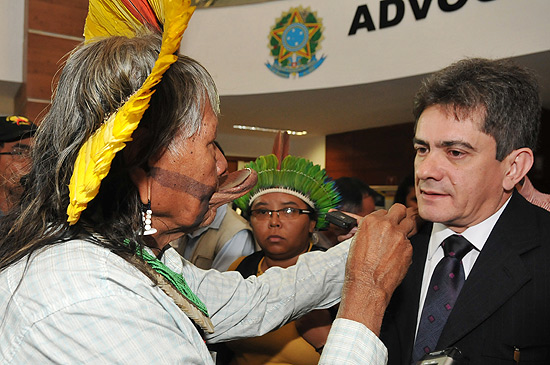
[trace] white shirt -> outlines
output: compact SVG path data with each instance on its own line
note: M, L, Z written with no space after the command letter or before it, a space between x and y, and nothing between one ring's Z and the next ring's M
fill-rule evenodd
M417 316L417 332L430 281L435 268L439 262L444 256L444 252L441 243L450 236L456 233L441 223L433 223L433 226L428 247L427 257L424 270L419 305L419 310ZM497 212L478 224L468 228L460 234L470 242L474 247L470 252L463 257L462 261L466 280L496 223L510 200L510 197Z
M123 259L109 250L87 241L74 240L47 247L0 272L0 364L26 364L30 363L143 364L214 364L201 335L192 322L161 289L157 287L140 271ZM173 270L181 273L192 290L206 304L216 332L205 337L211 342L220 342L264 333L311 310L330 307L339 302L349 244L349 240L325 252L313 252L301 255L296 265L287 269L271 268L259 277L253 276L245 280L238 272L219 272L215 270L201 270L181 258L173 248L167 249L161 260ZM387 357L386 349L376 336L360 323L338 318L334 323L320 363L325 364L385 364Z

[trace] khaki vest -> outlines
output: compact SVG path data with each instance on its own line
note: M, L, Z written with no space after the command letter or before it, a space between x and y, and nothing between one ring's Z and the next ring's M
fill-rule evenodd
M248 230L252 233L252 229L246 220L232 209L228 207L219 229L214 228L210 228L200 236L196 245L193 253L189 261L199 268L206 269L210 269L215 257L220 251L226 242L227 242L236 234L242 230ZM180 238L170 243L183 257L189 236L185 235Z

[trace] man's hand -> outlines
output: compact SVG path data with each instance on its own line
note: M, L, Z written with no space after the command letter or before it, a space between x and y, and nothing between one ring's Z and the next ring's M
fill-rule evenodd
M416 231L416 215L407 216L406 208L402 205L396 203L388 212L380 210L370 214L362 220L351 245L346 266L346 274L338 317L353 320L364 324L378 336L384 313L393 292L403 279L411 262L412 248L407 237Z
M406 211L407 211L407 217L411 218L416 223L414 229L406 236L409 238L415 234L416 234L418 230L423 223L423 221L420 217L417 208L413 208L409 207ZM357 226L352 228L349 232L337 236L338 242L341 242L348 239L352 237L356 234L358 228ZM359 226L364 217L358 215L353 213L347 212L343 212L346 214L354 218L358 221ZM336 210L337 209L332 209L328 211Z

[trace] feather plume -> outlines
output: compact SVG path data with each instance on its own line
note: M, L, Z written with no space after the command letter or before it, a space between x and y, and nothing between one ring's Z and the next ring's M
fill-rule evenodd
M278 131L275 138L274 143L272 150L272 154L276 156L279 162L278 169L280 169L280 163L289 153L289 134L285 131Z
M326 175L326 171L319 166L310 161L303 158L288 155L279 163L278 158L273 154L258 157L255 161L250 162L246 166L256 171L258 175L258 182L249 192L233 202L244 212L248 211L251 199L262 193L273 189L295 195L299 197L314 208L317 214L317 228L324 228L327 224L325 217L326 213L332 208L336 208L341 198L337 191L333 181Z
M151 72L140 89L135 92L124 105L105 122L84 144L80 149L74 168L69 187L70 195L70 203L67 210L69 224L73 225L79 220L81 212L85 209L87 205L98 193L101 181L108 173L113 159L116 153L124 148L126 143L132 140L132 135L148 106L154 88L160 81L164 73L177 59L177 52L180 46L182 35L195 8L190 6L190 0L149 0L148 4L156 13L155 19L159 20L164 25L164 29L161 50L158 58ZM142 24L123 4L112 0L91 0L85 28L86 41L94 37L120 35L132 37ZM161 25L148 24L157 27Z
M162 30L159 22L154 11L151 6L147 0L120 0L125 6L132 14L136 19L138 19L141 23L149 25L155 28L159 31Z

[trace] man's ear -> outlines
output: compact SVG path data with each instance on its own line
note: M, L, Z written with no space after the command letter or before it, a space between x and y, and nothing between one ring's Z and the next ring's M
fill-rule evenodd
M139 167L135 167L137 168L132 169L130 173L130 178L134 184L137 188L139 193L141 202L144 204L148 204L149 194L149 177L145 170Z
M510 191L514 188L517 183L519 183L532 167L534 160L534 156L532 150L529 148L521 148L511 152L505 159L504 161L506 165L506 173L503 180L503 187L505 191Z

